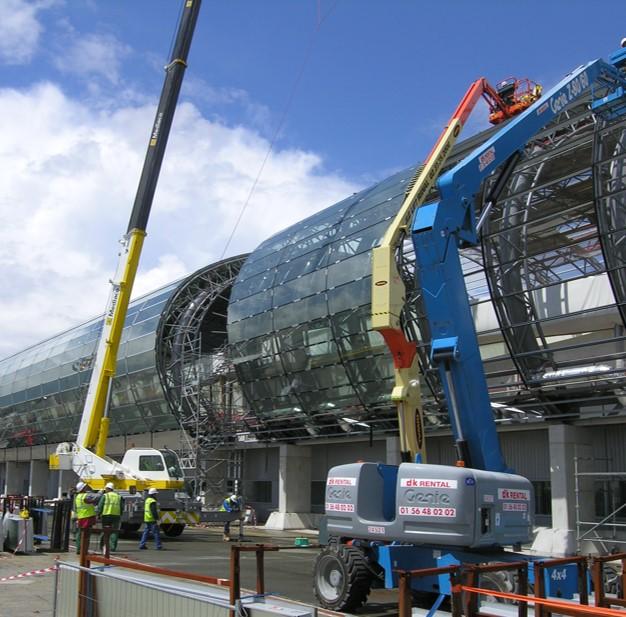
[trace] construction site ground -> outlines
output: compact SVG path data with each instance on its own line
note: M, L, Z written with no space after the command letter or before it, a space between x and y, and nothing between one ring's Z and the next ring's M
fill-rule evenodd
M120 539L117 555L159 567L225 578L229 576L230 545L222 540L222 528L217 526L188 529L178 538L164 540L165 551L155 551L153 540L149 542L149 550L138 550L139 536ZM265 555L266 590L274 594L309 604L315 604L312 588L312 570L317 548L289 551L272 552ZM53 617L54 571L42 574L34 574L12 580L0 582L0 617L28 616ZM43 552L33 555L15 555L8 553L0 553L0 581L8 577L53 567L57 557L63 561L76 562L77 558L72 544L70 553L51 553ZM261 528L246 527L244 537L245 543L263 543L284 546L293 546L296 537L308 537L312 545L317 540L315 531L290 531L286 532L268 531ZM360 610L358 614L370 617L385 617L397 614L397 591L373 590L367 605ZM254 553L241 555L242 586L254 590L256 578ZM238 528L233 524L232 539L238 538ZM95 539L91 548L95 549Z

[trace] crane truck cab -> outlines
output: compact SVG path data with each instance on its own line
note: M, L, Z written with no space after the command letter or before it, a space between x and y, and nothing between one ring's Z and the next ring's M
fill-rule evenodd
M122 466L126 467L149 482L150 486L159 489L184 489L184 483L182 469L177 454L172 450L168 449L140 448L132 448L126 451L122 460Z
M168 537L176 537L182 533L186 524L198 522L199 514L199 508L186 490L183 474L178 455L171 449L139 448L131 448L125 453L121 463L122 467L130 471L134 477L142 478L138 488L146 490L155 487L158 491L158 499L160 515L160 524L163 531ZM129 531L137 530L143 521L143 498L135 499L129 512L128 521L122 524Z

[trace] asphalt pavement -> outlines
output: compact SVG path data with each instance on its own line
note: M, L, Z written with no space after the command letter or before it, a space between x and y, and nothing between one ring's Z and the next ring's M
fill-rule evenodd
M139 535L132 538L121 538L116 555L163 568L229 579L230 543L223 541L221 526L186 528L179 538L164 538L164 550L157 551L152 540L148 544L148 550L139 550ZM2 581L7 577L52 567L57 556L63 561L73 562L78 559L74 552L62 554L41 552L35 555L15 555L0 552L0 617L36 615L40 617L53 617L54 572L45 572ZM318 549L285 550L265 553L265 591L284 597L309 604L316 604L312 589L312 568ZM244 544L270 544L285 548L294 546L295 537L307 536L312 544L316 542L316 534L312 532L274 532L250 527L245 529ZM373 590L367 605L357 614L371 617L387 617L397 614L397 591ZM241 571L242 587L254 590L256 583L255 553L241 553ZM231 536L236 540L238 529L234 526ZM95 549L96 540L92 540L92 548Z

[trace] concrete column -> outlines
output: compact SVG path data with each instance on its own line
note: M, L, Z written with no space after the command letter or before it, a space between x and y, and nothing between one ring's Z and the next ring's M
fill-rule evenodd
M385 438L386 452L386 463L390 465L400 465L401 461L400 448L400 442L399 437L395 436L390 436Z
M47 490L49 472L47 460L30 460L29 479L29 489L28 494L32 496L38 496L48 497Z
M576 553L576 498L575 459L589 457L591 453L590 438L584 428L565 425L549 425L550 472L551 486L552 529L539 532L533 547L536 551L556 555L570 555ZM593 506L593 492L589 482L579 482L578 502L581 507L580 515L584 520Z
M266 528L279 530L290 529L307 528L312 526L313 518L311 514L310 490L311 484L311 448L307 446L280 445L279 454L279 464L278 511L271 514L265 526Z
M6 461L5 484L3 492L6 495L22 495L22 475L19 463L14 461Z

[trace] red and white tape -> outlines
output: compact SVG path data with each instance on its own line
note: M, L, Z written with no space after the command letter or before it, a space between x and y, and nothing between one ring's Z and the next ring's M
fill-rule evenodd
M55 571L57 568L57 566L53 566L43 569L39 569L6 577L0 578L0 582L3 582L15 580L32 576L36 575L40 575Z

